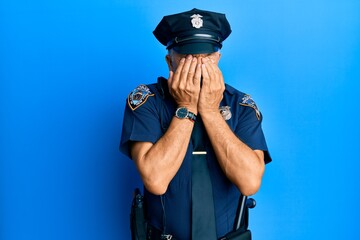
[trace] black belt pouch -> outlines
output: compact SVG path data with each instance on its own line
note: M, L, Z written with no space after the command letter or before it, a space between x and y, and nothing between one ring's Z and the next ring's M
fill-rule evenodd
M224 237L219 240L251 240L251 234L250 230L246 230L245 232L241 229L240 231L240 229L237 231L233 231L229 233Z

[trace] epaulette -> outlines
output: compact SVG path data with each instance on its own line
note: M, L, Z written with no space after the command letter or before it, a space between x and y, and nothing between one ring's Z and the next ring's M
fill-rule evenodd
M154 96L154 92L153 94L150 89L145 85L141 84L132 91L128 96L128 104L131 109L134 110L141 106L142 105L146 102L149 96Z

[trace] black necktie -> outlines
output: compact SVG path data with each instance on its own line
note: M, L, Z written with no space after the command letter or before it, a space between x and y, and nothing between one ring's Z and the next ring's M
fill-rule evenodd
M194 149L192 161L192 240L217 240L213 197L211 180L209 173L206 154L204 144L206 134L200 116L197 117L191 138L193 143Z

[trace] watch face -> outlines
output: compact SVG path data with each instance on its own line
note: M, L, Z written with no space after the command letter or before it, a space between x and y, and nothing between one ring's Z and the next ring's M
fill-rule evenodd
M184 107L180 107L182 108L178 108L176 112L176 116L181 119L186 118L188 114L188 110Z

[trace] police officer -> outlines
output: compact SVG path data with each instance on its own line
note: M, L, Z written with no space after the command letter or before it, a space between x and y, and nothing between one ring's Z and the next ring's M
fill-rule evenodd
M235 89L224 82L222 73L218 66L221 55L220 51L223 41L231 34L231 28L224 14L196 9L185 12L165 16L153 32L155 36L167 49L166 61L169 69L168 79L159 77L157 83L138 86L129 94L125 110L120 148L123 153L132 158L137 167L144 184L144 197L146 205L146 215L148 226L148 239L170 238L183 240L192 239L217 239L231 231L234 223L237 204L240 192L247 196L256 193L260 186L266 163L271 161L261 126L262 116L255 103L250 96ZM209 177L210 197L202 194L202 203L195 205L193 197L197 194L192 191L196 171L193 164L198 154L204 154L206 173ZM193 232L197 225L210 222L211 217L215 223L206 229L214 236L208 237L195 237ZM200 223L194 223L193 214L203 205L212 211L212 216L200 216ZM193 141L195 129L198 122L203 130L200 142L203 147L200 151L195 151L199 143ZM200 182L200 190L207 184Z

